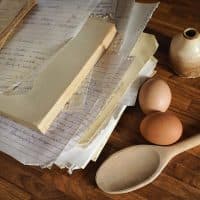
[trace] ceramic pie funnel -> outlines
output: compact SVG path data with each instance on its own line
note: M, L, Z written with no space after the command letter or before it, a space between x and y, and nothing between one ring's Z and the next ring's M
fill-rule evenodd
M188 28L183 31L183 33L176 34L173 38L170 47L170 58L172 66L173 71L176 73L180 76L188 78L195 78L200 77L200 35L197 29L193 28Z

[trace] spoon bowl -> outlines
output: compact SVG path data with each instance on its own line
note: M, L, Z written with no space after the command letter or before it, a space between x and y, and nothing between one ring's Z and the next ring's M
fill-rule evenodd
M156 173L157 169L159 168L160 162L160 153L153 148L151 148L155 146L140 145L134 146L126 148L112 155L109 159L104 162L98 171L96 175L96 181L101 190L108 193L123 193L127 192L133 188L131 187L139 187L138 183L141 183L148 180L151 181L152 174Z
M115 153L111 156L101 165L96 174L96 183L100 189L107 193L114 194L126 193L140 188L150 183L157 178L164 168L173 157L178 154L182 152L200 144L200 134L196 135L184 141L172 146L166 147L151 145L138 145L126 148L120 151Z

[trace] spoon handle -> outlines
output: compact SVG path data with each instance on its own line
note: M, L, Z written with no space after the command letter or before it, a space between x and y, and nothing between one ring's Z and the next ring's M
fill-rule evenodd
M197 134L183 141L171 146L171 147L173 151L173 153L178 154L188 150L199 145L200 145L200 133Z

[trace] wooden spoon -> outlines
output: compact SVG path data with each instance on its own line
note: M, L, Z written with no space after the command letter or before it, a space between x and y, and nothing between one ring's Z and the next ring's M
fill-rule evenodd
M126 148L114 154L107 159L100 167L97 172L96 177L96 183L100 189L107 193L114 194L126 193L140 188L150 183L157 178L164 168L173 157L179 154L196 146L200 145L200 133L192 137L174 145L166 147L151 145L138 145Z

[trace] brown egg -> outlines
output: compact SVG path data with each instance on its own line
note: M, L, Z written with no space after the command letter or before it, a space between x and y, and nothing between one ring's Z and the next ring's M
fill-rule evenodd
M161 145L169 145L174 143L179 140L182 134L183 128L181 121L172 113L170 112L164 112L166 113L160 112L156 112L146 116L143 120L140 125L140 130L143 137L148 141L154 144Z
M172 94L171 96L171 91L168 85L164 80L158 79L151 79L147 81L146 81L141 88L139 94L139 103L142 110L145 114L147 114L156 111L165 112L168 108L171 102Z

